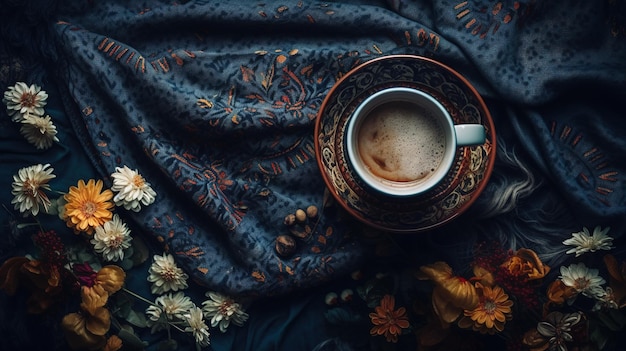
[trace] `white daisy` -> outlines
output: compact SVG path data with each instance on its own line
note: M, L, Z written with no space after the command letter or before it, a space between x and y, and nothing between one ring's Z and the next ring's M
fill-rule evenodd
M50 164L39 164L19 169L17 174L13 176L12 191L13 199L11 203L14 204L16 210L18 210L26 216L29 211L35 217L39 212L41 204L46 212L51 203L44 190L51 190L48 181L56 177L53 173L53 168L49 168Z
M148 324L152 326L152 332L165 329L168 322L184 319L184 314L196 307L189 297L182 292L178 292L174 294L170 293L166 295L162 295L156 298L154 305L150 305L146 310L146 314L148 317Z
M169 291L176 291L184 289L188 287L187 283L188 275L181 270L175 263L174 258L171 254L164 254L163 256L157 255L153 255L153 262L149 269L149 275L147 279L148 281L153 283L151 287L151 292L154 294L162 294Z
M585 226L581 232L572 233L572 237L562 242L565 245L570 245L575 247L565 252L568 254L575 253L577 257L587 252L594 252L600 250L609 250L613 248L612 244L613 238L607 235L610 229L610 227L603 229L600 226L595 227L592 235L590 235L589 231Z
M7 109L7 113L11 116L13 121L18 122L22 121L23 118L29 115L34 116L41 116L45 113L43 108L47 102L48 94L35 84L29 86L23 82L19 82L10 87L4 92L3 101L6 105Z
M584 263L580 262L580 263L573 264L567 267L563 266L560 269L561 274L559 277L565 285L574 288L579 293L592 298L600 298L606 294L601 285L605 283L605 280L599 275L599 270L588 268Z
M94 249L97 253L101 254L106 261L121 261L124 257L124 251L130 247L132 238L130 235L130 231L126 225L117 214L114 214L111 220L107 221L103 225L96 227L93 237L90 241L94 245Z
M192 300L181 291L173 294L171 293L157 297L155 303L162 312L164 312L168 320L179 319L183 319L183 315L194 307L196 307Z
M21 134L25 137L28 142L34 145L38 149L47 149L53 145L53 142L58 142L56 126L53 123L50 116L46 115L45 117L39 116L31 116L26 117L21 121L22 125L20 129Z
M140 174L135 170L131 170L128 166L122 167L116 167L116 171L111 176L113 179L112 191L117 193L113 200L117 206L123 206L125 209L137 212L141 209L141 205L147 206L155 201L156 193Z
M242 326L249 316L242 308L240 304L236 302L230 297L214 292L207 292L205 295L210 298L202 303L204 312L206 317L211 319L211 326L214 327L219 326L220 332L225 332L231 321L234 325Z
M202 309L198 307L194 307L188 313L183 316L188 324L189 325L185 328L185 332L191 332L194 337L196 342L199 346L204 347L208 346L210 343L209 337L210 335L208 327L204 321Z

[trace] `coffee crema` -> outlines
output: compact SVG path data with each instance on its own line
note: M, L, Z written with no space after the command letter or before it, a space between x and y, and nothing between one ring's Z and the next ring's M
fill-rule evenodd
M372 109L368 114L359 128L357 137L358 151L365 166L374 176L393 182L409 182L425 180L439 167L443 159L445 151L445 135L444 130L435 117L431 115L431 112L418 105L409 102L397 101L384 103Z

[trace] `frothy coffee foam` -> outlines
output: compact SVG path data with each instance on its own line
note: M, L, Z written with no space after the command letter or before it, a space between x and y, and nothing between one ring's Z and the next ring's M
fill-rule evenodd
M375 176L392 181L403 182L425 179L438 168L444 155L445 141L444 131L439 123L428 116L428 112L419 106L406 102L393 102L383 104L373 109L364 120L358 133L358 150L365 165Z

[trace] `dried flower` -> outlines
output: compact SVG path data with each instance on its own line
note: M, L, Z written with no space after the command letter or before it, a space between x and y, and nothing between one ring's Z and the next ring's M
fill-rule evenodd
M194 337L197 344L202 347L208 346L210 344L208 327L204 322L202 309L198 307L194 307L188 313L183 316L188 324L189 325L185 328L185 332L191 332Z
M68 227L72 228L76 231L81 231L91 235L95 228L112 219L112 209L114 205L110 201L114 194L109 189L103 190L103 182L100 180L96 181L91 179L85 184L84 180L79 180L77 186L71 186L68 193L64 195L66 201L64 218Z
M464 317L459 322L459 326L463 328L470 328L484 334L492 334L503 331L506 321L512 319L512 309L513 303L501 287L497 286L492 287L484 286L480 283L476 283L476 287L479 297L479 304L473 309L464 311Z
M94 246L94 250L98 253L102 255L105 260L110 261L121 261L124 257L124 251L130 247L132 238L130 235L130 231L124 222L123 223L116 213L111 220L98 227L95 228L95 233L90 241Z
M605 255L604 260L607 270L609 274L609 283L614 300L620 309L621 308L626 307L626 262L622 262L620 266L616 259L613 255Z
M62 318L61 325L66 340L71 349L78 350L84 349L87 350L96 350L102 348L106 343L106 336L94 334L87 329L87 319L94 318L88 314L78 313L69 313Z
M565 285L563 281L559 279L557 279L549 285L546 294L550 302L555 304L560 305L574 298L578 293L575 288Z
M205 295L210 299L203 302L203 311L206 317L211 319L210 323L212 327L219 326L220 332L225 332L231 321L234 325L242 326L248 318L248 314L242 309L242 306L230 297L214 292L209 291Z
M576 247L569 249L566 253L568 254L575 253L577 257L587 252L594 252L600 250L609 250L613 248L612 244L613 238L607 235L610 229L610 227L603 229L599 226L594 228L593 234L590 235L589 231L585 226L581 232L572 233L572 237L562 242L565 245L571 245Z
M21 121L22 125L21 124L20 132L30 144L34 145L37 149L44 150L50 148L54 142L58 142L57 131L56 127L53 123L50 116L46 115L47 116L27 116Z
M141 205L147 206L155 201L156 193L140 174L135 170L131 170L129 167L125 166L122 168L116 166L116 171L111 176L113 179L112 191L117 192L113 200L117 206L123 206L125 209L137 212L141 209Z
M533 250L523 248L518 250L515 254L502 264L502 267L507 269L511 275L525 278L528 280L535 280L543 278L550 271L550 267L544 264L538 256Z
M97 272L95 280L95 284L102 286L109 294L113 294L121 289L124 283L126 276L126 274L122 268L116 265L106 265Z
M15 205L15 209L26 215L30 213L35 216L39 213L40 205L47 211L51 202L44 190L50 191L50 187L48 181L56 177L53 173L54 169L50 168L50 164L39 164L19 169L17 174L13 176L12 191L13 199L11 203Z
M373 326L370 331L370 335L384 335L387 342L397 343L398 337L402 332L402 330L408 328L410 325L406 314L406 310L403 306L395 310L395 298L390 295L385 295L381 300L380 305L375 308L375 312L369 314Z
M170 291L177 291L188 287L187 283L188 275L181 270L175 263L174 258L171 254L166 254L162 255L154 255L153 258L154 261L149 269L149 275L147 279L148 281L153 283L151 287L151 292L154 294L161 294Z
M45 113L43 107L46 105L48 96L46 92L42 90L40 86L33 84L29 86L23 82L18 82L13 86L9 87L4 93L3 100L7 108L7 112L14 122L20 122L26 116L41 116Z
M543 321L539 322L537 326L537 330L544 338L548 339L550 350L558 350L563 351L568 350L564 343L573 341L573 337L571 333L572 327L579 323L582 318L582 313L578 312L566 314L556 311L555 311L548 314Z
M469 281L462 277L454 275L450 266L444 262L436 262L429 265L421 266L420 271L425 274L426 278L432 280L435 284L432 295L432 301L435 311L443 323L453 323L463 312L463 310L472 309L476 307L479 301L475 287Z

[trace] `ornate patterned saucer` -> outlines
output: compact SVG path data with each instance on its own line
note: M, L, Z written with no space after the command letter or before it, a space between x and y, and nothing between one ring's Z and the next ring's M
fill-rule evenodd
M315 146L317 161L325 183L336 200L352 215L366 224L385 231L410 233L425 231L443 225L467 210L483 190L491 174L495 158L496 137L492 118L482 98L466 79L450 68L432 59L410 55L391 55L368 61L350 71L333 86L320 108L315 127ZM424 91L433 96L449 111L455 123L482 123L487 131L484 145L458 148L454 167L445 180L426 194L406 199L391 198L372 193L355 175L346 159L343 136L351 114L366 97L380 90L398 86L408 87Z

